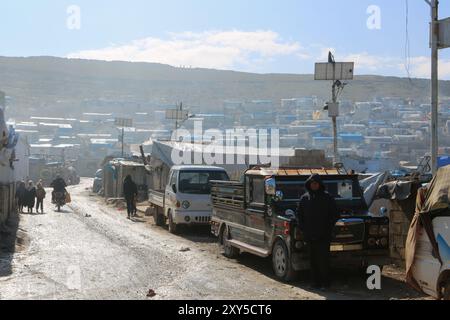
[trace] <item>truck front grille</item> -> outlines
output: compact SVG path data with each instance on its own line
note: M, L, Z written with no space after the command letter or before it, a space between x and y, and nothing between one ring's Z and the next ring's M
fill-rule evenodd
M211 217L207 217L197 216L194 218L195 222L200 223L209 223L211 221Z
M360 219L343 219L339 220L334 229L334 236L333 243L338 244L350 244L361 243L364 241L365 229L365 225L364 220Z

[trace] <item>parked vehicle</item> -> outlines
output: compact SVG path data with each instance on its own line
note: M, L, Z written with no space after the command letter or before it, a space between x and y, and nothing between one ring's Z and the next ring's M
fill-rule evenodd
M415 279L423 292L435 298L439 299L450 300L450 214L450 210L440 210L432 215L432 225L433 229L439 249L440 257L441 255L442 264L435 255L433 251L433 247L429 237L424 229L420 230L416 247L415 258L412 270Z
M165 190L149 190L149 200L152 209L155 222L158 226L163 226L168 223L170 233L177 233L179 225L210 225L212 211L211 198L211 180L230 180L224 168L205 166L175 166L170 171L167 185Z
M309 264L307 250L303 235L297 226L296 211L300 198L305 193L305 181L314 173L320 174L328 192L335 196L341 217L335 228L331 247L332 253L332 265L360 268L366 271L367 266L372 265L384 266L390 263L389 254L389 219L385 217L373 216L369 213L357 175L342 174L336 169L325 170L295 169L272 169L256 167L247 171L242 182L212 181L212 198L213 204L212 231L222 246L227 257L233 258L243 251L262 257L272 257L273 269L276 277L284 281L292 280L298 271L309 269Z
M439 169L431 182L423 186L417 191L415 213L411 222L405 247L406 281L410 286L437 299L450 300L450 232L449 228L450 224L450 181L448 178L450 175L450 166L446 166Z

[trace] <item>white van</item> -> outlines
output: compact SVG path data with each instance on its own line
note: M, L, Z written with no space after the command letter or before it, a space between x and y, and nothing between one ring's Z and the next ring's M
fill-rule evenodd
M416 245L415 258L412 267L412 272L415 279L423 292L437 299L450 300L450 213L448 210L447 213L435 216L432 221L433 228L439 248L439 252L442 260L442 266L438 258L433 255L433 248L426 231L422 228L418 235L418 240Z

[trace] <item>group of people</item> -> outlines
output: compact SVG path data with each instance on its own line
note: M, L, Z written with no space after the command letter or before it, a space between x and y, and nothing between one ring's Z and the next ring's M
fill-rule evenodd
M21 181L18 185L16 191L16 196L15 196L19 212L24 214L24 209L26 209L28 213L33 213L34 208L36 205L36 213L39 213L39 209L43 214L44 210L43 203L46 196L46 192L43 186L42 179L35 186L33 181L31 180L26 183L25 181Z
M33 181L31 180L27 183L24 181L19 182L16 191L15 197L18 210L20 213L24 213L25 208L28 213L33 213L34 208L36 207L36 213L44 213L44 200L46 196L46 192L43 183L41 179L35 186ZM52 197L52 203L55 199L55 193L59 192L65 195L67 186L63 178L57 176L55 180L49 185L53 188Z

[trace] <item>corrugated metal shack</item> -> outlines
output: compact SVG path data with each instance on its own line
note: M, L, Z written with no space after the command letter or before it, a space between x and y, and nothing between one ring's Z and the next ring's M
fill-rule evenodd
M407 178L395 180L382 185L377 192L377 197L381 199L387 199L389 203L390 233L390 256L396 261L398 265L404 265L405 261L405 255L406 241L412 219L414 217L416 204L417 192L422 184L420 180L413 177L407 177Z
M138 197L138 201L143 201L147 199L150 176L146 172L144 164L137 162L121 159L114 159L105 164L103 170L104 174L103 185L105 198L123 198L123 182L127 175L130 175L135 183L137 184L139 193Z

